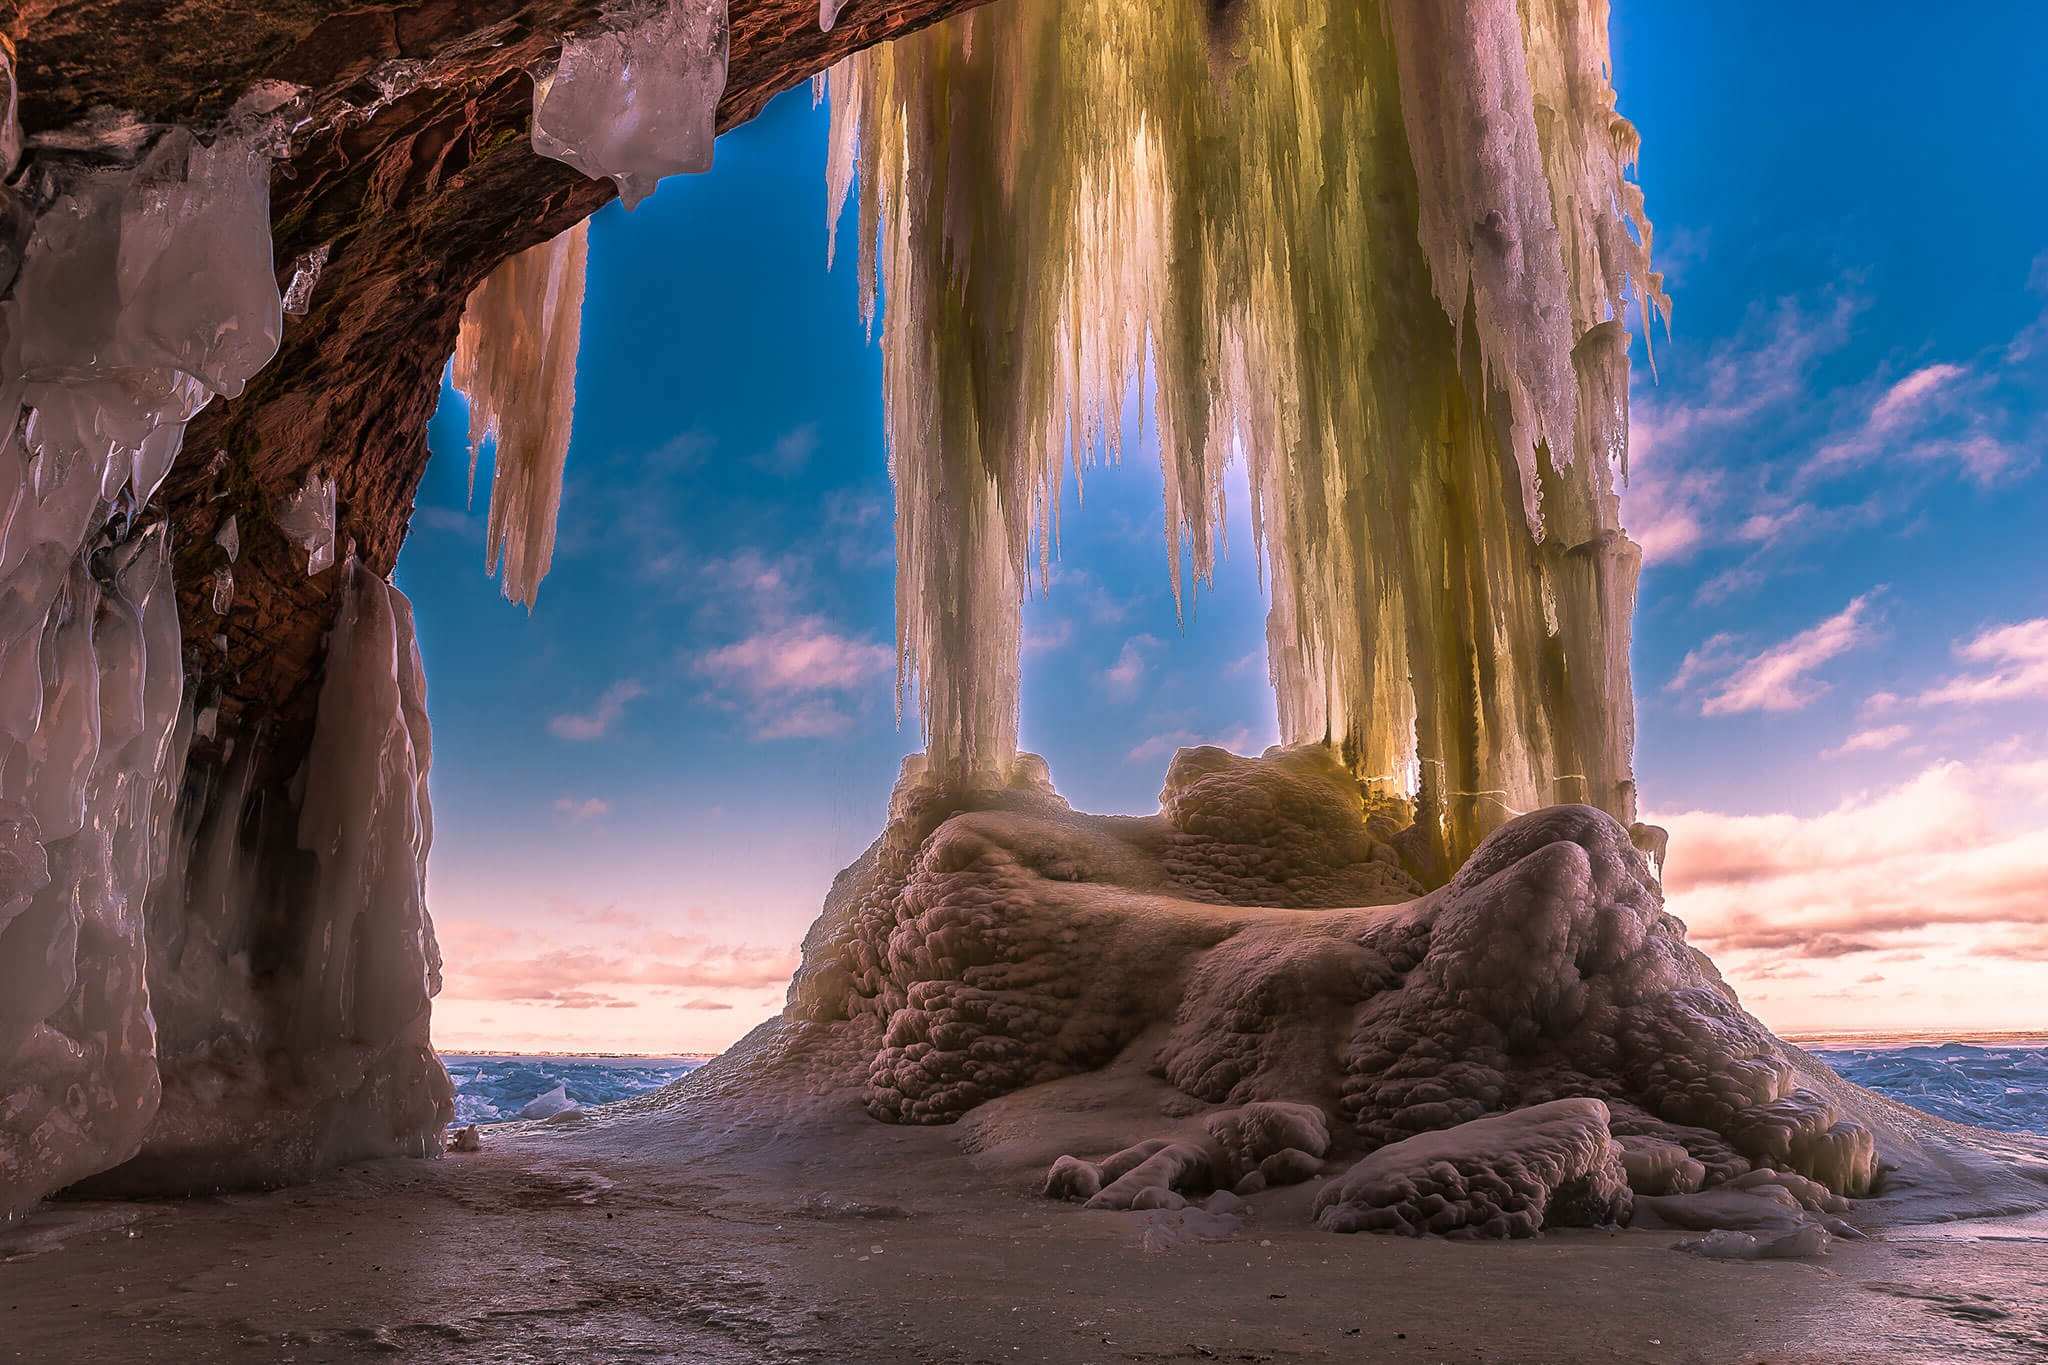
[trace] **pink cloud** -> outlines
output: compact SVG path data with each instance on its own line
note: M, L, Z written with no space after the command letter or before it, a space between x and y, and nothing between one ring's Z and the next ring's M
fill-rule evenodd
M1854 753L1883 751L1895 747L1911 735L1911 728L1904 724L1860 729L1850 734L1839 746L1823 751L1822 758L1839 757Z
M1816 669L1872 638L1873 628L1867 618L1872 594L1864 594L1851 601L1841 612L1737 665L1701 705L1702 715L1738 714L1743 712L1796 710L1812 703L1828 690L1828 685L1810 676Z
M1855 797L1815 816L1694 811L1656 817L1671 833L1664 885L1672 909L1687 921L1692 938L1713 952L1775 951L1803 958L1830 958L1919 945L1923 956L1934 944L1952 951L1992 950L1993 940L1969 933L1990 926L2048 934L2048 809L2029 797L2024 767L1989 756L1934 764L1898 786Z

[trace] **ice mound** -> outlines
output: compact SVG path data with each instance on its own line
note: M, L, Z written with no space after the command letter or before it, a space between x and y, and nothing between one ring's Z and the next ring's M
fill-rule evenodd
M574 167L590 178L611 177L627 209L637 206L665 175L706 172L711 166L716 110L727 76L728 28L726 0L642 0L638 3L611 6L599 30L565 39L556 69L535 81L531 138L535 152Z
M867 1045L864 1096L869 1113L888 1122L946 1123L1011 1094L1111 1067L1152 1076L1171 1122L1054 1161L1044 1190L1100 1208L1174 1210L1217 1189L1250 1196L1351 1164L1315 1201L1323 1227L1523 1237L1548 1226L1641 1221L1784 1236L1811 1225L1841 1236L1843 1199L1869 1194L1879 1174L1881 1136L1896 1156L1917 1141L1913 1121L1788 1049L1750 1015L1664 907L1656 874L1619 821L1589 806L1559 806L1520 817L1494 833L1442 889L1418 896L1378 813L1326 749L1311 746L1249 759L1206 748L1176 755L1155 817L1095 817L1071 811L1028 755L1011 782L963 792L908 761L884 838L837 882L792 985L783 1048Z

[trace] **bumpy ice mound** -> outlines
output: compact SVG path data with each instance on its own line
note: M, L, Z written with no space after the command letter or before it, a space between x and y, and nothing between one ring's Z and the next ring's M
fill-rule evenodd
M1721 1186L1709 1226L1740 1224L1762 1199L1782 1214L1786 1180L1831 1196L1866 1194L1880 1167L1862 1091L1817 1079L1750 1014L1664 908L1655 876L1621 824L1592 807L1562 806L1520 817L1491 836L1447 885L1424 895L1404 866L1398 837L1324 748L1303 747L1246 760L1209 747L1179 753L1154 817L1095 817L1072 812L1029 758L1009 786L965 795L940 789L912 760L897 791L888 832L835 886L790 993L788 1046L822 1032L878 1035L863 1094L870 1113L886 1122L947 1123L1002 1095L1104 1067L1130 1049L1177 1094L1177 1129L1099 1159L1066 1158L1048 1176L1047 1193L1112 1208L1164 1207L1217 1189L1247 1194L1359 1164L1319 1192L1316 1215L1325 1228L1524 1236L1546 1225L1626 1222L1639 1195L1677 1203Z

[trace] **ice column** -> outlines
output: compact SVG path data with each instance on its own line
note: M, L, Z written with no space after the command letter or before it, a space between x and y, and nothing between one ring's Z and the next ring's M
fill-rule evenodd
M587 255L587 221L550 241L507 260L471 295L460 323L451 380L470 403L470 484L473 495L478 456L486 440L496 441L485 553L487 574L503 568L502 589L506 598L532 607L551 562L574 411L576 365Z
M597 31L566 38L556 68L536 79L531 134L535 152L570 165L590 178L611 177L628 210L644 199L664 176L707 171L711 167L716 109L727 78L728 29L726 0L644 0L610 7Z

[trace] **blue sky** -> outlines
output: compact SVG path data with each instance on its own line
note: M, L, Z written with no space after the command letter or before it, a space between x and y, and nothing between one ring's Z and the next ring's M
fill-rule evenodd
M2027 105L2047 74L2032 11L1987 4L1930 26L1912 5L1675 7L1622 1L1613 22L1620 105L1644 133L1643 179L1677 313L1653 385L1638 353L1635 472L1626 517L1648 553L1637 632L1638 769L1647 807L1673 826L1672 903L1767 1020L1783 1027L2014 1026L2048 981L2048 676L2048 484L2040 465L2048 414L2048 143ZM825 270L824 114L797 90L719 141L712 174L672 180L631 216L614 205L596 217L558 558L531 619L481 575L481 508L465 510L464 408L448 394L398 581L416 603L436 731L431 899L451 961L436 1034L445 1044L658 1050L722 1046L779 1003L782 978L832 876L875 835L895 768L915 737L894 720L889 489L881 441L878 351L863 337L850 261ZM1157 467L1141 450L1070 495L1056 582L1028 607L1023 732L1077 806L1147 812L1174 745L1204 739L1254 751L1276 737L1243 496L1232 497L1231 553L1182 628L1167 590Z

